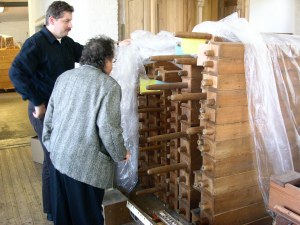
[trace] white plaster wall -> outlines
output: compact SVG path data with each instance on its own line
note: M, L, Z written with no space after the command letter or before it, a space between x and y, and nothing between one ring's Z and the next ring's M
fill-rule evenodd
M295 34L300 35L300 1L298 0L296 0L295 3Z
M249 21L249 23L255 27L258 31L263 32L289 33L294 33L295 29L295 2L300 0L250 0Z
M86 1L78 0L65 0L74 7L73 19L72 22L73 26L72 30L68 35L81 44L85 44L88 39L93 37L97 35L104 34L116 40L118 39L118 0L84 0ZM45 15L46 10L53 1L51 0L29 0L29 5L31 9L29 10L30 26L30 36L35 32L35 26L36 20L40 18Z
M15 22L6 22L0 23L0 34L1 34L14 37L14 40L19 43L23 44L25 40L29 37L29 22L27 21L17 21Z

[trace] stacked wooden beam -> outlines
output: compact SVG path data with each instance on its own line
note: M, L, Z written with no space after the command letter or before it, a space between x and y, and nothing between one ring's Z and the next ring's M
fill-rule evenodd
M195 172L195 180L194 187L201 192L201 201L199 205L200 211L200 218L208 220L209 224L220 225L239 225L251 223L255 221L255 224L268 224L268 217L258 185L257 179L257 175L254 164L255 164L248 118L248 111L245 82L244 59L244 46L239 43L217 42L201 45L198 58L198 64L204 66L202 85L203 92L207 92L207 99L200 101L201 106L200 113L200 125L203 129L199 136L198 147L202 154L203 160L203 164L200 170Z
M168 98L171 94L170 90L166 89L164 90L160 90L148 91L140 94L139 99L140 134L140 157L139 164L140 182L143 189L136 192L137 195L141 195L149 193L152 193L165 202L167 201L168 197L168 186L165 180L169 180L168 174L161 174L161 176L149 176L146 171L152 168L163 165L167 165L168 161L170 144L161 142L146 142L147 138L163 134L170 131L170 124L167 122L170 116L170 101ZM160 56L153 59L155 62L147 66L148 76L153 79L163 82L173 83L181 81L181 79L178 75L179 67L169 62L164 56Z
M148 169L147 173L153 177L152 187L137 192L137 194L153 192L157 196L171 208L175 210L187 220L191 221L191 209L197 207L200 200L200 194L193 187L194 180L193 171L200 168L202 164L201 154L197 149L197 134L193 131L188 132L189 129L199 125L199 120L198 116L200 107L198 103L203 96L201 92L200 86L202 79L201 72L203 68L196 65L196 59L192 57L174 57L172 58L160 56L161 57L152 57L152 60L172 60L174 65L181 65L182 70L170 70L168 71L163 68L151 69L151 71L157 70L160 75L155 77L165 83L149 85L147 89L159 91L161 93L160 98L161 109L159 117L160 119L160 126L164 128L160 135L150 134L147 139L147 149L151 146L157 146L156 151L163 153L158 161L151 166L159 164L161 165Z
M20 49L16 48L11 48L13 49L7 48L0 48L0 89L4 89L5 90L9 89L13 89L14 87L9 78L8 71L10 67L12 62L17 54L19 53Z
M178 212L186 220L195 224L206 225L268 225L273 223L266 210L258 184L258 177L255 164L256 162L248 118L248 106L246 92L244 56L244 46L240 43L225 42L220 38L210 36L210 41L206 45L201 43L196 66L194 58L188 57L166 56L154 59L156 66L149 67L149 76L165 83L147 86L154 92L147 97L146 104L160 109L154 115L148 114L141 126L146 126L144 121L152 121L153 126L161 129L153 131L149 126L150 131L143 137L144 141L141 150L150 149L145 157L147 161L144 171L145 178L152 182L145 183L143 193L154 193L167 205ZM286 56L283 51L284 59L278 59L283 78L283 82L292 85L295 96L299 96L299 74L297 68L299 56ZM291 147L296 170L299 170L299 154L293 126L288 119L284 119ZM297 125L299 121L298 113L299 109L296 104L292 109ZM289 93L288 97L292 99L293 95ZM280 99L280 104L287 102ZM174 69L173 65L181 65Z
M269 204L270 209L277 214L276 224L280 225L287 224L300 224L300 206L299 202L300 192L299 185L300 187L300 173L298 173L293 171L289 171L283 174L271 177L270 185Z
M178 171L177 177L178 193L178 213L182 215L187 221L191 221L191 210L198 207L197 206L200 199L200 195L193 187L194 180L193 171L199 169L202 164L201 154L197 150L197 133L194 132L193 128L198 127L199 121L198 115L200 107L198 103L201 98L206 97L201 92L200 86L202 79L202 73L203 67L197 66L193 59L190 61L180 59L176 59L176 63L181 63L183 71L181 72L182 82L187 84L187 88L183 88L181 92L173 91L171 98L172 104L180 104L180 114L177 114L177 120L174 124L180 125L179 131L187 134L180 137L178 148L173 150L175 155L177 150L179 162L187 165L187 167Z

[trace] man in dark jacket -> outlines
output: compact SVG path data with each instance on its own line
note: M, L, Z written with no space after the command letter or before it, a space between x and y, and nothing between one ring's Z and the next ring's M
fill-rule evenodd
M14 85L17 92L19 92L24 100L29 100L28 112L30 121L35 130L38 135L40 142L42 137L44 115L45 115L47 105L53 89L56 80L59 75L66 71L74 68L75 62L79 62L83 48L83 46L75 42L71 38L67 36L72 27L72 14L74 10L68 3L61 1L54 1L47 10L46 15L46 25L38 32L26 40L20 52L13 62L9 72L10 78ZM52 165L49 157L49 153L41 142L44 153L44 157L42 179L43 205L44 212L47 213L47 219L52 221L52 214L50 200L50 184L49 169Z

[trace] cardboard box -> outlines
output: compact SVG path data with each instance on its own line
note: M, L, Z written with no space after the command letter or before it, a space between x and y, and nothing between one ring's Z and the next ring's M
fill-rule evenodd
M38 163L43 164L44 157L44 153L40 142L37 136L31 138L31 145L32 155L33 161Z

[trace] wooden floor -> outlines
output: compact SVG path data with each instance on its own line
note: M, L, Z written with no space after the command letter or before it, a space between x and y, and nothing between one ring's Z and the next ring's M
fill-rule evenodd
M42 201L41 178L41 165L32 161L32 158L30 145L17 147L0 149L0 225L25 225L34 224L38 225L47 224L54 224L46 220L45 215L42 210Z
M35 163L32 160L30 141L31 137L35 135L35 133L30 125L27 113L27 105L28 103L22 100L19 94L15 93L0 93L0 225L49 225L54 223L47 221L42 209L42 203L41 164Z

